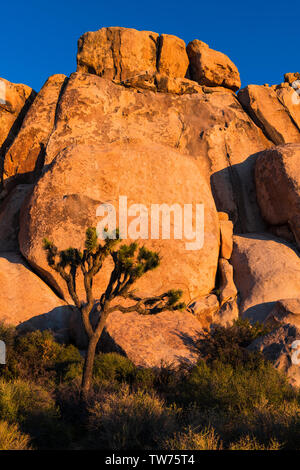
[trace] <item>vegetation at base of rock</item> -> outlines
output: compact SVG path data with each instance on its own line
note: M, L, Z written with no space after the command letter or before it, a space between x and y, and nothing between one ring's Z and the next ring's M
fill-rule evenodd
M211 333L203 336L197 343L197 348L206 361L211 363L217 360L226 364L230 364L234 366L246 364L249 367L250 362L259 363L261 358L263 362L263 356L257 353L250 352L246 348L258 337L266 335L269 331L264 325L257 322L253 325L251 325L248 319L237 319L231 326L227 327L219 326L215 327Z
M83 360L76 346L59 344L50 331L22 333L0 324L1 337L7 340L7 364L0 367L0 449L113 449L220 450L259 450L300 449L300 395L273 366L259 355L242 355L250 340L266 333L261 324L253 326L243 321L238 321L231 327L216 329L204 338L199 338L199 362L189 369L185 366L175 369L163 366L159 369L138 368L127 358L116 353L98 353L95 358L92 386L83 404L80 395L80 380L82 372ZM232 348L235 353L234 359L230 360L229 347L231 339L235 338ZM207 347L207 361L203 359L204 343ZM222 343L228 351L222 355Z

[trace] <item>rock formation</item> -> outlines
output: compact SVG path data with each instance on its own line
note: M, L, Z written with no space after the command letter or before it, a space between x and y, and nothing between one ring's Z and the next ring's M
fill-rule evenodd
M203 85L212 86L221 86L237 91L241 85L240 76L237 68L229 58L223 53L210 49L206 43L198 40L194 40L188 44L187 51L190 62L190 75L192 79Z
M195 361L192 345L198 330L229 324L239 316L272 323L275 333L262 341L261 350L268 349L263 345L285 340L286 328L298 328L298 305L300 297L300 263L298 250L300 241L299 167L300 151L300 99L297 86L300 73L287 73L282 84L268 86L249 85L242 89L238 69L226 55L195 39L186 46L183 40L171 35L117 27L107 27L95 32L87 32L78 40L77 71L68 76L52 75L37 95L31 88L1 80L6 93L0 104L1 191L0 196L0 319L28 328L52 328L65 339L71 330L77 341L79 325L64 284L48 266L42 247L42 237L50 238L62 249L71 246L81 247L86 227L98 223L97 208L102 204L113 204L118 211L120 197L126 196L128 209L134 204L143 204L149 212L151 204L193 204L194 210L191 220L195 230L196 204L204 204L204 241L201 250L188 250L185 244L191 240L173 238L176 219L170 217L171 237L142 241L147 246L161 253L161 267L141 280L137 287L142 292L153 294L172 288L182 288L187 310L176 315L168 312L152 318L141 318L133 312L129 319L117 313L111 316L105 334L107 348L121 351L140 365L159 366L162 359L177 364L182 360ZM95 281L95 286L101 294L111 266Z
M264 219L272 226L284 226L292 232L299 248L300 244L300 190L299 186L300 182L299 166L300 152L300 143L298 144L289 144L277 146L273 149L267 150L259 154L255 168L255 175L257 199Z

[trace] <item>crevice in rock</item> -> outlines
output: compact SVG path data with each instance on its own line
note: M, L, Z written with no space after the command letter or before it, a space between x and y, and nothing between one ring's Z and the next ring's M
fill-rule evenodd
M162 45L162 41L161 36L159 36L156 41L156 69L159 73L159 63L161 55Z
M225 140L226 159L228 164L227 168L229 173L229 176L231 183L233 195L235 205L237 209L237 219L234 225L234 233L245 233L246 229L246 226L243 215L243 207L244 205L242 199L242 190L240 181L239 176L231 163L230 154Z
M49 138L53 132L56 128L57 120L58 116L58 112L61 99L67 86L69 81L69 77L67 77L63 80L65 81L62 83L60 91L58 97L55 109L54 119L54 123L53 128L51 132ZM46 144L45 147L47 146Z

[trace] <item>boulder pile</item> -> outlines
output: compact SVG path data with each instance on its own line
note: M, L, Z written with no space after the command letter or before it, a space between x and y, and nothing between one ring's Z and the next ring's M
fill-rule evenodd
M276 85L249 85L242 89L238 68L227 56L197 39L186 45L182 39L171 35L118 27L107 27L95 32L87 32L78 40L77 69L69 78L61 74L50 76L38 94L26 85L18 85L0 79L6 98L0 100L0 298L0 319L25 329L50 328L63 340L73 339L84 346L84 338L80 338L80 324L65 285L48 264L41 244L44 237L53 240L59 248L82 247L86 227L98 225L97 209L102 203L116 206L118 217L120 198L126 197L127 209L141 203L150 214L151 205L193 205L192 226L197 227L196 204L204 206L203 242L198 250L187 249L187 239L163 238L142 240L145 245L161 254L162 264L139 281L136 289L151 296L172 288L182 290L187 309L183 312L167 312L152 318L141 318L135 311L127 318L117 312L110 317L103 340L106 350L116 350L128 356L138 365L159 366L162 362L178 364L182 361L192 363L197 359L192 349L199 333L219 325L229 325L240 316L272 325L273 333L254 348L268 352L273 343L280 342L282 347L272 360L286 366L289 354L287 333L296 341L299 329L300 273L300 99L297 88L300 73L286 73L283 83ZM107 282L111 266L95 279L95 288L100 296ZM295 369L288 374L294 384L299 384ZM82 278L78 277L78 293L83 296ZM170 227L173 234L175 221L170 217ZM130 232L125 241L132 240Z

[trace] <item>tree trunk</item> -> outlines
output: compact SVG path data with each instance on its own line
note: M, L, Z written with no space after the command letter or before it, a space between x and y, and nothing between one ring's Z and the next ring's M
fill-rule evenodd
M93 371L94 360L95 356L96 348L98 341L98 336L94 335L89 341L88 347L84 364L82 381L81 388L81 398L85 399L86 398L89 391L92 379Z

